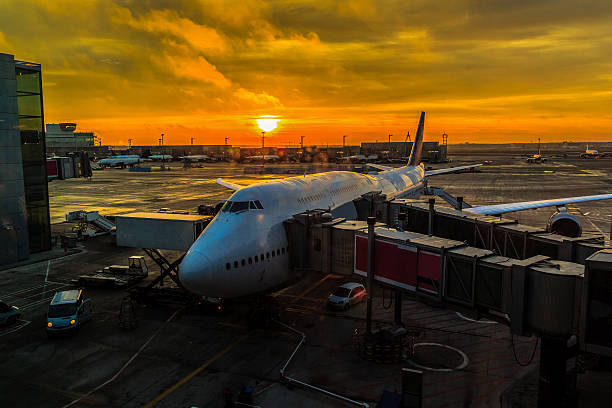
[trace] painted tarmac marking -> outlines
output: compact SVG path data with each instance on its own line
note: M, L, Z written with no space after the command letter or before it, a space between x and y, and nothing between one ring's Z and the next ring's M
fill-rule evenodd
M31 295L25 296L18 295L10 296L11 297L15 297L13 301L22 301L31 298L43 295L48 291L54 291L67 286L71 286L68 284L61 284L63 285L56 286L52 288L45 288L44 286L37 289L43 289L41 292L35 293Z
M328 279L333 278L337 278L340 276L332 274L328 274L308 288L299 295L294 298L289 304L293 304L294 303L302 298L310 292L319 286Z
M22 324L16 327L14 327L9 330L4 331L0 332L0 337L4 336L19 330L31 323L32 322L27 320L21 319L20 319L17 321L22 323Z
M428 367L417 363L411 360L408 360L409 363L421 369L429 371L440 372L447 372L461 370L465 368L469 363L469 358L465 353L458 349L454 347L443 344L431 342L425 342L421 343L415 343L413 347L415 348L421 346L435 346L445 348L454 351L460 355L462 359L461 363L455 367L447 368L438 368Z
M205 363L180 380L168 389L144 406L144 408L150 408L157 404L163 399L175 391L190 380L199 373L205 369L211 364L218 359L227 353L233 348L248 337L251 333L247 333L232 343L214 356Z
M51 297L46 298L35 301L19 307L22 310L28 310L44 304L47 302L48 302L55 296L51 296Z
M43 288L45 285L45 283L41 283L41 284L20 290L8 293L4 295L0 295L0 298L10 297L18 294L27 292L29 291ZM64 284L64 283L49 281L48 280L47 284Z

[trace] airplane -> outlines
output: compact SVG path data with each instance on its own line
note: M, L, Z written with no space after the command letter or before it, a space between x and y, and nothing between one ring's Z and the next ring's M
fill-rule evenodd
M173 158L173 156L172 155L164 154L160 154L158 155L150 155L149 158L150 159L154 161L161 161L172 160Z
M529 163L542 163L547 161L547 158L541 155L540 140L540 138L538 138L538 153L532 155L528 157L526 161Z
M214 160L211 157L204 154L205 155L189 155L178 157L182 160L190 161L194 162L205 161L210 161Z
M151 161L148 159L144 159L137 155L119 155L117 156L113 156L96 161L99 165L112 167L129 165L138 163L146 161Z
M378 155L374 154L366 156L362 154L357 154L359 155L354 155L340 158L340 160L355 163L364 163L369 161L378 160Z
M585 152L580 154L581 159L582 158L589 158L587 159L593 158L597 159L598 158L603 157L606 155L603 153L598 152L598 150L594 149L589 149L588 143Z
M333 216L357 217L353 200L372 192L382 192L388 199L414 197L422 194L426 177L478 167L482 164L426 171L421 163L421 156L425 113L422 111L416 136L407 166L395 168L374 164L370 165L382 171L375 175L344 171L334 171L260 182L249 186L243 186L218 178L217 183L235 191L215 217L190 248L180 264L178 275L183 286L192 293L207 297L229 299L265 293L288 283L292 277L289 266L289 245L283 223L296 214L315 209L329 209ZM612 193L591 196L465 208L473 214L494 214L550 206L561 206L568 203L612 198Z
M253 156L249 156L245 157L246 162L247 161L256 161L273 162L280 161L280 156L276 155L255 155Z

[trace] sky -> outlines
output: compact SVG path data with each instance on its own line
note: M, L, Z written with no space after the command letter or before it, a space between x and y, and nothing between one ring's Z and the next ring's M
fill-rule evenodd
M496 143L572 141L612 141L612 2L608 0L577 1L561 0L353 0L272 0L268 1L170 0L1 0L0 5L0 52L14 54L17 59L42 63L45 116L46 123L77 122L79 130L92 130L107 144L156 145L162 132L166 144L220 144L257 145L261 138L256 119L268 115L278 118L278 128L266 134L266 145L298 145L303 134L305 144L341 144L343 134L348 144L379 140L404 141L407 130L414 136L420 111L426 111L425 140L437 141L445 131L451 143Z

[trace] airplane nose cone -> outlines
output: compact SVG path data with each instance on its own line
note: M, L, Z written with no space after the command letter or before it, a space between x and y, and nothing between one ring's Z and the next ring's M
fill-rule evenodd
M214 283L212 274L214 274L212 264L209 258L203 253L197 250L192 250L186 254L180 265L178 275L180 281L184 288L193 293L208 296L214 296L209 293L213 286Z

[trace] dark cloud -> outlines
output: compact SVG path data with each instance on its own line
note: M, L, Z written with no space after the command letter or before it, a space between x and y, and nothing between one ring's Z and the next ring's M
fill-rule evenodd
M107 127L109 134L119 137L117 129L147 121L149 126L170 126L207 135L224 125L233 132L247 132L243 124L257 114L272 113L292 118L295 124L309 125L318 132L327 125L329 132L342 132L353 121L360 123L362 135L372 135L395 121L405 127L413 112L426 108L434 112L432 117L467 134L467 123L478 123L477 115L487 114L507 127L499 133L508 135L515 127L513 117L543 120L542 132L556 133L562 119L584 124L595 115L593 133L601 135L610 118L604 107L609 106L610 96L605 92L612 84L612 27L609 23L612 12L612 2L599 0L585 2L562 0L520 1L460 0L440 2L421 0L355 1L321 0L220 1L216 0L116 0L78 1L6 0L0 4L0 47L18 57L43 63L47 116L51 120L75 120ZM480 121L487 133L490 125Z

